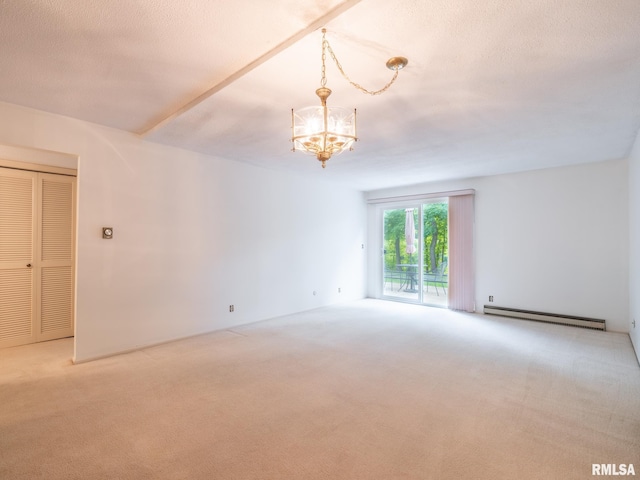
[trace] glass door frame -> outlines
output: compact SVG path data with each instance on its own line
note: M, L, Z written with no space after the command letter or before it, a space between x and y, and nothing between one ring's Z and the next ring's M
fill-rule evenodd
M380 252L381 262L381 266L379 274L380 298L386 300L444 308L448 308L448 291L446 294L446 300L445 304L425 303L424 272L425 264L424 257L425 253L424 210L425 205L433 203L448 203L448 196L442 197L425 199L418 202L396 203L383 204L379 205L380 232L381 246ZM405 210L411 208L418 211L418 221L416 226L418 262L417 260L418 286L417 298L413 298L405 296L385 294L386 277L385 250L385 212L392 210ZM448 224L448 212L447 215L447 237L449 231ZM447 244L448 245L449 239L447 238Z
M381 224L381 256L382 266L380 274L381 287L381 299L390 300L407 303L418 304L422 304L422 283L421 281L423 265L423 238L422 205L419 203L405 203L399 204L381 206L380 212ZM407 209L413 209L418 211L418 225L416 225L417 243L417 254L418 258L417 265L417 272L419 277L418 284L419 286L416 298L392 295L385 294L385 275L386 271L385 256L385 212L395 210L401 210L405 211Z

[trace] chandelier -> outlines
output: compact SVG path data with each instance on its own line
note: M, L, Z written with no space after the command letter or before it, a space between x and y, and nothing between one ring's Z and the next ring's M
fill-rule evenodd
M322 28L322 63L320 88L316 89L316 94L320 99L320 106L309 106L296 111L292 110L292 138L293 146L292 151L299 151L313 155L322 163L322 168L326 168L326 161L330 159L332 155L337 155L346 150L353 150L353 143L357 141L356 130L356 111L341 107L327 107L327 99L332 92L326 85L326 71L325 64L327 51L329 52L338 69L345 79L353 86L364 93L371 95L379 95L388 89L395 81L400 70L407 65L408 61L405 57L393 57L386 62L386 67L395 72L390 82L381 89L376 91L369 91L351 80L345 73L326 38L326 29Z

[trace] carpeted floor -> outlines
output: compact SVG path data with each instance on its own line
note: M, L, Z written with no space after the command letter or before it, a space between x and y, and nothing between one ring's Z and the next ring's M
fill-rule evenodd
M0 479L239 479L446 479L592 479L592 463L634 464L636 475L640 475L640 370L627 335L602 332L372 300L364 300L239 327L84 364L71 365L72 339L0 350Z

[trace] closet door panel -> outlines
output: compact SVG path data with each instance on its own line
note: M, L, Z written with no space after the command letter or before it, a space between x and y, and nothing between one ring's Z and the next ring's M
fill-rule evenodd
M40 174L40 190L41 194L39 231L40 235L40 253L39 257L40 273L40 318L38 336L39 341L65 337L74 335L73 301L74 269L74 242L75 178L56 175Z
M5 347L35 342L35 336L33 326L33 279L32 272L25 269L1 269L0 274L0 347Z
M34 295L35 281L34 259L36 203L36 174L29 172L0 168L0 347L4 347L34 342L36 338L35 320L36 300Z
M42 191L41 198L41 261L45 264L51 264L60 263L69 265L73 257L73 188L74 178L52 175L42 175L41 184Z
M40 337L51 337L56 338L73 335L73 309L72 305L73 289L73 279L71 267L48 267L42 269L41 276L41 310Z

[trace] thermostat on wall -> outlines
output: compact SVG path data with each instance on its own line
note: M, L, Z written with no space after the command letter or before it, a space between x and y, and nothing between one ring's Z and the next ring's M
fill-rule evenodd
M103 238L106 239L112 239L113 237L113 228L111 227L103 227L102 231L103 233Z

